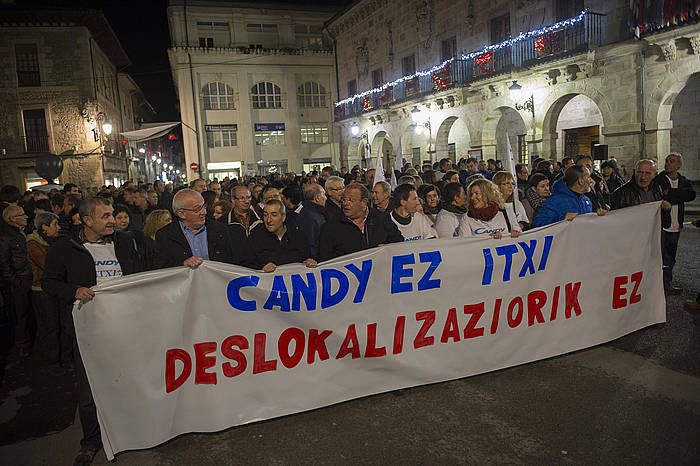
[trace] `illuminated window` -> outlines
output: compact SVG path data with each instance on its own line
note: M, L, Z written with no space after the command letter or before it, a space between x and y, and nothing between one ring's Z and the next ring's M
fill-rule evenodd
M300 128L301 138L301 143L320 144L324 144L329 142L329 130L327 126L320 124L302 124Z

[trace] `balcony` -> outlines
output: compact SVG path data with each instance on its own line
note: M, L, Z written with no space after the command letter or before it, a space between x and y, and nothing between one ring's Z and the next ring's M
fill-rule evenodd
M46 135L42 136L27 136L23 137L25 146L25 153L42 153L49 152L49 136Z
M665 2L662 9L658 5L650 6L645 6L645 2L636 2L634 13L634 23L641 37L660 31L695 23L700 22L700 1L696 0L691 1L673 2Z
M530 68L548 61L560 59L567 56L579 54L599 47L601 43L603 15L587 11L578 22L573 18L542 29L540 33L529 33L517 40L511 40L492 46L486 47L480 51L458 56L431 70L417 73L408 79L404 78L384 85L382 90L363 93L359 97L346 99L336 104L335 111L335 120L339 121L390 106L454 88L465 87L471 83L520 70Z

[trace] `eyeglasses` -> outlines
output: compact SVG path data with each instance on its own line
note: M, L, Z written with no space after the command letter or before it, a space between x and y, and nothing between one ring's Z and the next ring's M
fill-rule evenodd
M192 208L181 208L177 210L184 211L188 211L196 213L200 212L201 210L205 208L205 204L201 204L203 205L196 206Z
M24 213L20 214L19 214L11 216L10 218L15 218L24 217L28 217L28 215Z
M252 196L248 195L246 196L239 196L233 198L236 200L240 200L238 201L247 200L251 200L252 198Z
M331 187L327 188L327 190L332 191L344 191L345 188L342 187L330 188Z

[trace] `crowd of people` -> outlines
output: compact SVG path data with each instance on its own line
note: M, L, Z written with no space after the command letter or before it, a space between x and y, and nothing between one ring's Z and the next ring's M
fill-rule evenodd
M682 155L673 153L666 157L664 170L658 173L654 160L639 160L629 181L624 179L615 160L606 160L597 172L589 155L555 161L539 159L529 166L516 164L515 177L495 160L461 159L455 168L450 159L414 167L408 164L395 173L393 189L389 179L375 182L375 171L359 169L335 171L331 166L302 176L291 174L218 180L195 179L187 186L159 181L150 184L129 182L122 186L82 187L69 183L60 191L21 191L13 185L0 188L0 206L3 220L0 224L0 333L0 385L4 374L5 359L14 346L23 358L38 350L48 362L76 372L83 440L76 464L89 464L102 443L91 391L75 339L71 313L74 300L89 301L94 295L92 287L123 275L174 266L198 267L207 259L269 272L286 263L303 263L307 268L343 255L395 242L462 237L517 237L524 231L594 212L601 216L610 210L661 200L664 291L668 294L681 293L672 280L679 235L684 222L684 204L696 198L691 183L678 172L682 165ZM687 304L688 309L698 310L698 300Z

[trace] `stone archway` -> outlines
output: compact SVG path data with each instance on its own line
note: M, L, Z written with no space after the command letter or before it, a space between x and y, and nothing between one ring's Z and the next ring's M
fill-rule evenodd
M432 135L422 126L422 131L416 132L416 130L419 126L413 123L404 128L401 138L402 152L404 161L410 161L412 165L420 164L424 161L432 161L431 154L427 151L435 145L429 144Z
M578 94L569 99L562 108L557 119L556 128L557 135L556 144L556 155L560 159L566 156L573 157L579 154L592 155L593 144L603 144L603 120L601 112L593 100L583 94Z
M674 98L669 113L669 118L672 122L672 126L669 132L669 150L658 154L659 167L663 165L665 155L669 152L676 152L683 155L683 166L682 171L685 176L692 180L700 180L700 76L700 72L690 76L681 90L677 93L673 94ZM668 111L667 107L664 111Z
M510 145L513 152L515 163L520 163L519 140L524 146L527 129L525 122L519 112L512 108L506 106L498 108L501 115L496 126L495 133L495 139L496 145L495 158L503 162L503 166L507 168L508 152L508 140L510 140Z
M604 117L600 107L594 99L582 93L572 92L561 95L555 99L545 113L542 126L542 157L553 160L560 159L566 156L574 156L581 152L590 154L593 144L604 143Z
M445 158L449 158L455 163L462 157L468 157L468 152L470 145L470 137L469 130L466 123L456 116L450 116L443 121L439 126L435 135L435 147L437 161Z
M367 156L367 165L363 168L374 168L376 165L376 157L381 155L384 168L387 170L393 160L393 156L395 155L394 147L387 132L383 130L376 133L372 139L371 145L371 156Z

